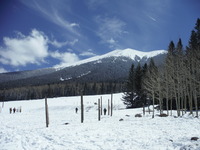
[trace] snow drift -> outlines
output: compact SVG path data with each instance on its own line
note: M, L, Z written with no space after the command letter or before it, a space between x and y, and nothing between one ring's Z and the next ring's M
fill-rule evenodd
M50 150L56 149L63 150L70 150L74 149L79 150L98 150L102 149L107 150L156 150L161 150L186 149L195 150L200 149L200 140L195 141L191 141L191 137L200 137L200 119L191 117L187 114L181 118L175 118L172 116L162 118L157 116L153 119L151 118L151 114L146 113L146 115L140 118L136 118L134 114L142 114L142 109L126 109L121 100L122 94L113 94L113 102L114 106L113 117L106 115L101 116L101 121L98 121L98 115L96 101L102 96L103 102L103 108L107 108L108 99L110 99L110 95L106 95L84 96L84 123L80 122L80 97L65 97L48 99L49 111L49 117L50 121L49 128L45 128L45 116L44 99L32 101L23 101L5 102L2 110L0 114L0 120L1 124L0 129L0 149L5 150L37 150L47 149ZM9 108L17 107L22 106L22 113L9 114ZM75 110L77 106L79 111L76 115ZM123 122L118 120L123 119ZM69 123L66 126L65 123Z

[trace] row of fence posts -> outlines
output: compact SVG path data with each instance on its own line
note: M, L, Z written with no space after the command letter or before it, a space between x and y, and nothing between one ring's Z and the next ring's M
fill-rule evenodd
M101 116L103 113L102 100L102 95L100 99L98 99L98 121L102 120L101 119ZM111 103L109 99L108 100L108 108L107 109L108 115L112 116L113 112L113 94L111 94Z
M102 120L101 119L101 116L103 112L102 103L102 95L100 99L98 99L98 121ZM49 125L49 113L48 108L47 97L45 97L45 111L46 123L46 127L50 126ZM113 94L111 94L111 102L108 98L108 115L112 116L113 114ZM81 123L85 122L84 121L84 108L83 99L83 95L81 95Z

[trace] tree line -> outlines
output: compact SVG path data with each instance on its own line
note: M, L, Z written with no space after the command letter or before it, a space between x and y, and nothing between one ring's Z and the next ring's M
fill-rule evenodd
M43 85L29 86L18 87L14 88L10 88L2 90L0 90L0 101L19 100L24 100L39 99L47 97L50 98L54 97L69 96L74 96L83 94L84 95L88 95L105 94L122 92L123 91L124 83L122 82L93 82L89 83L73 82L58 82L60 83L47 84Z
M160 69L154 64L153 58L150 62L149 65L145 65L141 70L140 63L135 70L131 67L129 75L129 79L127 80L126 87L128 90L123 94L125 95L123 99L128 108L139 107L146 105L148 100L153 104L153 110L155 104L158 104L160 108L160 112L162 115L163 109L167 109L167 115L172 114L172 110L176 108L177 116L182 116L188 109L193 116L193 110L197 111L194 115L198 117L198 110L200 107L200 19L197 19L194 30L192 30L188 45L185 49L180 38L175 46L173 41L170 42L168 48L168 53L165 62L164 67ZM154 118L154 112L152 116Z

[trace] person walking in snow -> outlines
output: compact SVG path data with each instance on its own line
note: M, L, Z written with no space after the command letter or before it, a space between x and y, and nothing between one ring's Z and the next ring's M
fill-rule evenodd
M8 109L10 110L10 115L12 112L12 108Z
M76 114L78 112L78 108L76 106L75 112L76 110Z
M14 114L16 110L16 109L14 106L13 111Z
M104 115L106 115L107 110L108 109L104 108Z

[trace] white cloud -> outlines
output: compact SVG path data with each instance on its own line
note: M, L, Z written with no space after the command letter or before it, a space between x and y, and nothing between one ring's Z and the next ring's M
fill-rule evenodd
M59 60L60 60L60 64L59 64L54 67L63 67L71 63L73 63L79 61L79 58L75 53L67 52L62 53L57 51L56 52L52 52L51 55L51 57L55 58Z
M9 72L3 68L0 68L0 73L4 73Z
M26 36L20 33L17 38L14 38L4 37L3 41L5 46L4 47L0 47L0 61L3 65L4 64L15 66L25 66L28 64L39 64L42 62L44 62L44 58L48 56L48 37L44 35L45 34L41 32L36 30L37 29L33 29L30 34L31 35Z
M97 18L96 16L96 21L99 26L99 28L97 34L101 39L103 43L107 43L108 44L113 45L117 44L115 39L117 39L121 38L122 34L127 33L124 28L125 28L126 23L121 20L116 18L103 18L99 16Z
M69 41L69 45L74 46L75 44L76 43L80 40L76 39L74 40L70 42Z
M76 42L77 44L78 40L79 39L76 39L72 41L59 42L56 40L50 41L49 39L49 43L58 48L60 48L64 46L69 45L74 46Z
M89 50L84 51L78 55L82 56L91 57L92 56L96 56L96 55L93 51L92 49L87 49Z
M150 19L156 22L157 20L154 18L150 16L149 17Z
M79 55L82 56L95 56L97 55L92 52L86 51L87 52L83 52Z
M79 24L75 23L70 23L70 26L73 27L79 27Z
M106 41L111 44L113 44L117 42L112 38Z
M68 41L63 42L59 42L56 40L52 40L54 41L49 41L49 43L58 48L60 48L68 44Z
M146 16L150 18L148 19L152 19L151 20L156 22L157 20L153 17L149 15Z

